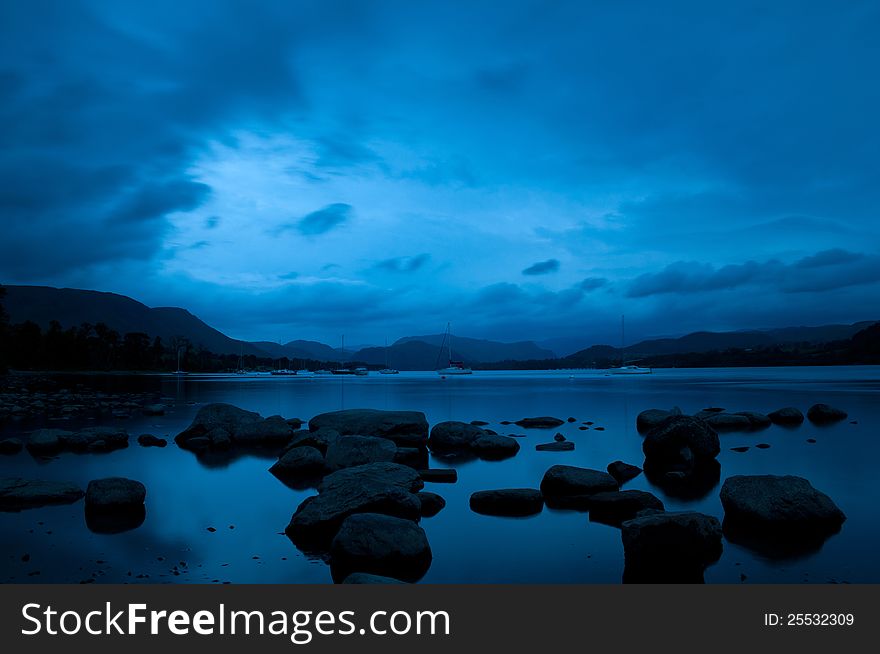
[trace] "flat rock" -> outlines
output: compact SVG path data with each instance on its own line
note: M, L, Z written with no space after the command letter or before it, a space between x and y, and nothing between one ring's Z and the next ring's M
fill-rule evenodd
M421 513L422 517L432 517L439 513L446 506L446 502L444 498L438 494L427 491L421 491L416 494L421 503Z
M663 512L665 508L661 500L651 493L637 490L626 490L598 493L591 496L589 502L590 520L619 527L623 522L636 518L642 511Z
M245 410L227 403L210 403L200 408L190 426L175 437L175 441L182 447L191 439L199 437L206 437L213 429L222 429L232 438L248 425L262 422L263 418L257 413Z
M436 424L431 430L428 445L431 450L440 453L448 453L470 448L473 442L482 437L488 436L485 430L480 427L471 424L458 421L447 421Z
M815 424L828 424L841 421L847 418L848 414L844 411L838 408L833 407L827 404L813 404L808 410L807 414L807 418Z
M428 438L428 424L424 413L415 411L387 411L371 409L350 409L320 414L309 421L309 430L330 429L342 435L361 435L388 438L400 446L410 447L424 445Z
M505 516L525 516L537 514L543 510L544 502L542 493L535 489L501 489L479 491L472 494L469 501L471 510L484 515Z
M406 466L389 462L380 462L342 469L326 476L318 488L320 493L343 491L351 487L375 485L382 486L393 486L413 493L423 488L423 482L420 473Z
M792 407L785 407L767 414L773 424L791 426L799 425L804 422L804 417L802 413L799 409Z
M431 468L419 470L418 473L424 482L443 483L456 483L458 478L456 469Z
M104 452L127 447L129 437L126 431L113 428L101 427L94 427L80 430L75 432L57 429L39 429L30 434L26 446L30 453L37 456L51 455L66 451L75 452Z
M275 415L265 419L241 424L235 431L229 432L233 443L245 445L283 444L289 442L294 433L293 429L282 416Z
M418 581L430 567L432 559L431 549L423 529L413 521L375 513L359 513L346 518L332 542L330 549L330 560L331 574L335 580L341 580L356 572L378 575L411 582Z
M380 437L351 435L342 435L328 445L325 458L326 465L329 470L334 470L372 463L383 462L390 462L394 460L398 449L397 445L389 439Z
M536 451L548 451L552 452L571 451L575 450L575 443L571 441L554 441L549 443L537 444L535 447Z
M719 559L722 552L722 530L719 521L714 517L695 512L661 513L640 517L623 523L621 531L625 560L624 583L702 583L705 568Z
M544 416L540 417L522 418L514 423L523 428L536 428L540 429L557 427L564 424L563 420L553 417Z
M643 470L639 467L619 460L611 463L606 467L608 472L620 485L638 476Z
M546 471L541 483L540 489L548 505L552 508L565 508L586 509L589 505L589 497L597 493L618 490L619 486L618 482L608 473L590 469L564 465L554 465Z
M146 488L141 482L121 477L112 477L89 481L85 496L85 503L87 508L112 511L128 509L134 507L139 507L143 505L146 497Z
M70 504L80 500L85 494L82 489L72 482L66 482L24 479L20 478L0 478L0 511L19 511L25 509L36 508L49 505Z
M714 413L702 419L714 429L720 432L743 431L748 431L752 430L752 422L747 416L738 414L724 413Z
M512 457L516 455L520 449L519 443L513 438L501 435L488 433L479 437L471 443L470 448L472 452L482 459L489 460L500 460Z

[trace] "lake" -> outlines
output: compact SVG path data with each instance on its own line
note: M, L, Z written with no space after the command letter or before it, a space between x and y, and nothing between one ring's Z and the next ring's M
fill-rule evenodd
M795 429L773 426L760 432L721 434L721 482L696 499L672 498L640 475L623 487L650 491L662 499L668 510L695 510L723 518L718 492L725 477L736 474L796 474L830 496L848 516L843 528L816 552L794 559L769 559L726 541L721 559L705 571L707 583L880 582L880 523L877 519L876 469L880 446L880 366L808 368L666 369L644 376L607 376L599 371L483 372L443 380L429 371L357 377L120 376L110 375L76 379L111 391L157 390L169 406L165 415L111 419L96 423L124 426L132 436L129 448L105 454L63 454L49 461L36 460L27 453L0 457L0 475L75 481L83 486L96 477L125 476L145 483L147 518L139 529L112 535L92 533L85 525L82 503L0 514L0 579L7 582L330 583L329 566L298 551L283 532L299 502L315 491L293 491L266 471L275 460L251 456L208 467L170 441L168 448L141 448L134 439L142 432L172 438L189 424L201 404L224 401L261 414L307 419L319 413L344 408L408 409L423 411L431 425L444 420L484 420L500 434L527 434L516 457L502 461L437 462L437 467L457 467L459 479L455 484L425 484L448 501L445 510L422 521L433 551L433 562L423 583L619 583L624 561L619 529L590 521L587 513L548 509L530 518L489 517L470 512L467 499L475 490L538 486L548 467L560 463L603 470L616 459L641 466L644 458L634 419L642 409L679 407L688 414L710 406L766 412L790 405L804 410L823 401L848 411L848 419L824 428L805 422ZM529 416L575 417L576 421L551 430L527 430L498 424ZM537 452L534 445L551 441L558 430L577 445L573 452ZM20 435L36 425L7 422L2 435ZM730 447L768 443L770 448L733 452ZM73 420L50 425L70 429L83 423ZM584 432L577 428L586 420L595 424Z

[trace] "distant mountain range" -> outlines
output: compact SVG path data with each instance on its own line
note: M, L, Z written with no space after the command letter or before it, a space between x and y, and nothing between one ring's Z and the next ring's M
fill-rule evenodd
M152 337L160 336L167 346L175 339L185 338L194 345L219 354L240 354L271 358L306 359L328 362L356 362L374 366L388 365L401 370L430 370L447 361L448 353L441 350L442 334L402 337L387 347L367 347L342 353L340 349L316 341L296 340L283 344L267 341L249 342L233 339L208 325L185 309L170 307L151 308L128 297L112 293L75 289L62 289L40 286L4 286L8 294L3 302L12 324L31 320L45 329L52 320L57 320L65 329L87 323L103 323L120 333L143 332ZM453 357L470 365L489 364L510 361L545 361L561 356L566 364L588 367L594 362L618 359L634 360L647 357L736 349L763 348L793 343L815 344L847 339L875 322L865 321L849 325L840 324L726 332L697 332L680 337L645 340L622 349L606 345L596 345L573 352L574 339L552 339L538 344L532 341L507 343L456 336L453 340ZM560 349L552 350L545 346L555 342Z

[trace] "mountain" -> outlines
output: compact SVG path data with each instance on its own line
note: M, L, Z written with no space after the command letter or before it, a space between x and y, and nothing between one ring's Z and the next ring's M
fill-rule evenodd
M151 308L128 297L119 294L78 289L29 286L3 285L7 292L3 303L12 323L33 321L45 329L52 320L57 320L64 328L77 327L84 323L98 324L102 322L121 334L132 332L145 332L151 337L160 336L168 346L174 338L185 337L194 345L219 354L238 354L266 356L265 352L252 344L232 339L205 323L185 309L169 307Z
M524 341L509 343L455 336L452 340L455 358L471 363L491 363L508 360L533 360L550 359L555 357L554 352L540 347L532 341ZM412 342L421 342L433 348L432 369L444 337L443 333L434 335L404 337L397 340L392 347ZM443 355L441 359L445 365L447 355ZM381 350L383 348L370 348Z

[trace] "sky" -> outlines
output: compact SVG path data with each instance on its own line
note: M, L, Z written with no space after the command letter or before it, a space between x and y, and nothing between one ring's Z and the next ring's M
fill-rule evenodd
M880 317L880 83L880 2L519 2L87 1L0 1L0 283L63 286L124 293L151 306L182 306L236 339L287 341L297 338L379 344L407 335L441 332L450 321L456 334L504 340L576 337L588 343L619 341L620 316L626 314L627 340L696 331L852 322Z

